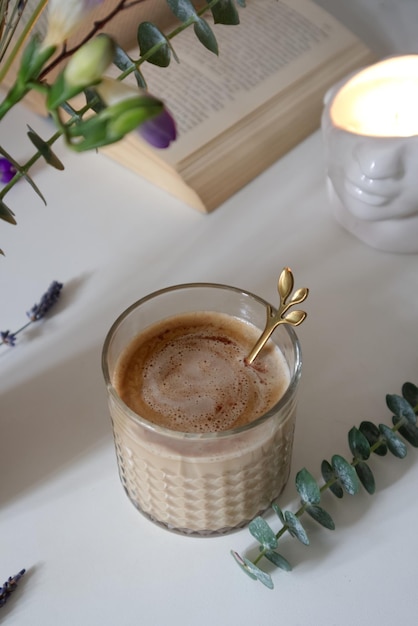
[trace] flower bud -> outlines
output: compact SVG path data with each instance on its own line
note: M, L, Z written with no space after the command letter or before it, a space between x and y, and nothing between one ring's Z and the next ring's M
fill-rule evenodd
M175 140L177 135L175 121L170 113L165 108L159 115L147 120L138 127L138 132L143 139L156 148L167 148L171 142Z
M48 20L47 33L43 45L44 47L61 45L75 31L78 26L95 6L103 3L103 0L48 0Z
M176 128L174 119L158 100L144 90L127 85L120 81L104 78L96 89L103 102L111 107L125 103L124 108L109 126L117 133L124 128L124 134L136 128L143 139L153 146L159 148L166 148L176 137ZM160 109L156 108L156 103L160 103ZM141 105L137 102L141 96ZM149 114L144 114L147 108Z
M65 84L70 87L84 88L94 84L101 79L104 72L108 67L112 61L114 53L114 42L108 35L101 35L88 42L76 51L68 63L64 70L64 76Z
M4 157L0 157L0 183L7 184L12 180L16 173L16 168Z

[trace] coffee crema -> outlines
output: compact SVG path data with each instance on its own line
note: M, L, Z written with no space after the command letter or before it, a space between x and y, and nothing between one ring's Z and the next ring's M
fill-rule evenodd
M251 324L230 315L214 312L194 312L177 315L163 320L145 329L125 350L120 357L113 378L113 383L119 396L130 409L143 418L159 426L182 432L201 433L225 431L248 424L264 414L278 402L289 385L289 370L282 353L273 342L269 342L251 366L244 362L261 332Z

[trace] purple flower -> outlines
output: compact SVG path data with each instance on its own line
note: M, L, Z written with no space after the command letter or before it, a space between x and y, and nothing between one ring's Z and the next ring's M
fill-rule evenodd
M9 598L11 594L16 588L20 580L25 573L26 569L22 569L19 573L14 576L9 577L7 581L0 588L0 607L4 606Z
M175 121L171 114L165 109L159 115L144 122L138 127L138 131L143 139L156 148L167 148L171 142L175 140L177 135Z
M16 169L9 160L4 157L0 157L0 182L6 184L10 182L16 173Z
M27 313L27 315L31 321L37 321L44 317L55 304L58 301L63 284L56 281L53 281L47 291L42 297L39 303L34 305Z
M16 340L17 339L15 334L10 332L9 330L5 331L0 331L0 336L1 344L6 344L11 346L15 346Z

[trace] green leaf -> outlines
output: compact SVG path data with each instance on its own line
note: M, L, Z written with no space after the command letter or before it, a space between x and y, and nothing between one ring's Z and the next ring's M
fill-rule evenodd
M25 180L29 183L35 192L41 199L45 205L47 204L45 199L43 195L38 187L33 180L28 174L24 174L24 176Z
M262 517L258 516L249 524L249 530L252 535L261 543L264 548L270 549L274 549L277 547L278 543L275 533L266 521Z
M309 545L309 539L303 526L298 518L290 511L284 511L285 520L286 524L291 535L296 538L305 545Z
M285 571L291 571L292 567L288 560L278 553L269 549L264 555L268 560L276 566Z
M47 60L55 53L55 46L50 46L46 48L43 47L41 39L39 35L35 34L28 43L21 57L20 65L17 76L18 80L18 84L22 85L32 79L36 79L43 68Z
M375 491L375 481L373 473L368 464L363 461L356 464L355 469L360 481L368 493L372 495Z
M245 560L235 551L231 550L231 553L236 562L240 567L248 576L254 580L257 580L257 578L250 570L246 565Z
M355 458L366 460L370 457L370 445L367 439L364 434L360 432L361 431L354 426L349 432L348 436L349 446L352 453Z
M304 468L298 472L296 476L296 488L303 503L316 504L320 503L321 496L319 486L314 478L306 468Z
M274 588L273 582L270 575L264 572L250 561L249 559L241 557L237 552L231 550L231 553L237 563L241 568L248 576L254 580L258 580L257 579L270 589Z
M308 506L305 510L313 519L326 528L330 530L335 530L335 524L332 518L326 510L319 506L315 505L313 506Z
M373 446L377 443L382 439L381 434L378 428L374 423L367 421L362 421L359 427L360 432L366 437L370 445ZM375 454L381 456L385 456L387 453L387 447L385 442L381 441L381 444L374 450Z
M344 492L340 482L337 477L332 467L327 460L323 460L321 466L321 472L325 483L331 483L328 488L335 496L339 498L343 498ZM334 480L335 482L330 482Z
M9 223L9 224L16 225L16 221L14 217L14 213L10 210L4 202L0 198L0 219L1 219Z
M418 427L415 425L407 422L398 428L398 432L414 447L418 447ZM393 415L392 420L394 425L397 425L403 419Z
M197 19L198 17L196 10L190 0L166 0L171 10L174 14L181 22L185 22L190 19Z
M270 575L259 568L255 565L248 559L244 558L244 562L249 571L264 585L270 589L273 589L274 587L272 579Z
M217 41L215 36L212 30L208 24L204 19L200 18L194 23L194 31L197 37L202 44L211 52L217 55L219 51Z
M386 441L388 448L393 455L399 458L405 458L407 454L407 448L404 442L393 432L391 428L384 424L380 424L379 428Z
M402 394L405 399L410 403L412 407L416 407L418 404L418 387L412 383L406 381L402 387Z
M391 395L388 394L386 397L386 403L389 409L397 416L403 418L410 423L415 425L417 421L417 418L413 409L407 400L401 396L395 394Z
M130 70L135 77L137 84L140 88L146 88L146 82L143 76L130 57L123 48L116 44L115 46L113 62L117 68L123 72Z
M62 163L54 153L47 142L46 142L28 125L29 130L27 134L30 140L48 164L60 171L64 170L64 166Z
M359 489L359 482L356 471L353 466L340 455L334 455L331 460L331 464L342 485L344 489L349 495L353 495L357 493Z
M137 38L140 50L141 56L145 55L153 48L158 45L158 50L146 59L149 62L160 67L166 67L170 64L171 58L171 47L165 35L161 32L157 26L150 22L142 22L139 26L137 32Z
M285 520L283 512L277 503L273 503L271 508L273 509L273 510L279 518L282 523L285 524Z
M240 23L239 14L234 4L233 0L220 0L211 10L215 23L227 25L236 25ZM240 5L245 7L245 3Z

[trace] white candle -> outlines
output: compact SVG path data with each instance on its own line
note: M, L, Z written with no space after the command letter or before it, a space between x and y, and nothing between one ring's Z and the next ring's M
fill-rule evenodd
M418 135L418 55L407 55L390 58L370 66L356 74L342 87L333 100L330 112L333 123L338 127L360 135L379 137L407 137Z

